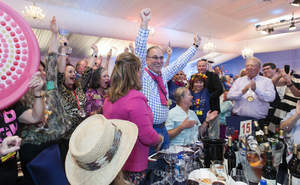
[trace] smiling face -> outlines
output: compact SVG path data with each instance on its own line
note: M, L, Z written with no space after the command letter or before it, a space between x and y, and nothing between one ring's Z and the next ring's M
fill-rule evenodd
M198 72L204 74L206 74L207 68L207 61L201 60L199 62L198 60L197 66Z
M105 69L101 74L99 79L99 83L100 87L104 89L108 88L109 83L110 79L108 73L107 69L106 71Z
M272 69L272 67L268 65L269 66L264 66L263 69L263 76L268 78L272 78L276 72L276 68L274 69Z
M76 76L75 75L75 68L73 66L67 65L69 66L66 66L64 75L65 79L64 83L66 87L71 88L73 88L73 86L75 83Z
M251 79L255 77L259 73L260 69L260 64L259 60L254 58L251 58L247 60L246 63L246 70L247 76Z
M148 52L146 61L147 65L148 68L152 71L157 74L160 74L161 72L161 70L163 66L163 54L162 50L157 47L152 48L149 52Z
M198 92L202 90L203 90L204 86L204 82L201 80L195 80L193 86L193 90L194 92Z
M83 74L84 71L87 65L87 64L85 60L81 60L81 62L80 60L76 66L76 69L77 73L82 74Z

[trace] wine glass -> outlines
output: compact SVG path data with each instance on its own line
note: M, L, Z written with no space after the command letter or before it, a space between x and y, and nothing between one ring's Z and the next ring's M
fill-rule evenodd
M232 136L234 133L234 128L230 126L227 126L226 129L225 135L227 139L229 137L227 136Z

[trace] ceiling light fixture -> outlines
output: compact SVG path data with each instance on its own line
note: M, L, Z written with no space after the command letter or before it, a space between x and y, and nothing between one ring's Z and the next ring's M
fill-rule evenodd
M293 2L289 3L293 6L299 7L300 5L300 0L293 0Z
M283 33L283 30L287 30L292 31L296 29L296 25L300 23L300 17L295 17L293 12L293 14L289 16L290 17L284 16L287 18L281 19L277 19L277 20L273 22L260 23L255 25L256 31L260 31L263 34L270 34L274 32L276 30L277 33Z
M242 51L242 57L245 59L251 57L253 57L254 53L253 49L249 48L244 48Z
M23 13L25 17L29 17L33 19L36 19L41 20L45 18L45 14L44 14L42 9L38 6L37 7L34 1L33 4L34 5L26 6L25 5L25 10L22 11L22 13Z
M294 17L294 13L293 11L293 15L291 19L291 25L289 27L289 31L297 30L296 29Z
M215 51L216 47L214 43L210 41L209 41L203 45L203 50L205 53L209 53Z

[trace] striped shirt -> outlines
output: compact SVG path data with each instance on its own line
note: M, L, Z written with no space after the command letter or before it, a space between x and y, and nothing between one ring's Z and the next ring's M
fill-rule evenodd
M137 36L135 44L135 53L140 59L142 63L142 92L146 97L148 101L148 105L149 105L153 113L153 124L160 124L166 121L168 114L168 107L161 104L160 98L157 85L155 81L151 77L144 69L146 66L147 44L148 35L150 30L140 29ZM167 85L167 83L171 78L185 67L187 63L195 54L197 50L196 46L192 46L187 50L179 57L172 63L166 67L162 69L162 77L165 88L167 92L167 98L169 95ZM150 70L154 75L159 75Z

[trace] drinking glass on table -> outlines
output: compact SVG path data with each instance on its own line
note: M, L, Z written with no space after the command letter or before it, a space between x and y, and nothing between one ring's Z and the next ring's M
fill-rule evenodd
M232 170L230 175L235 182L243 182L247 184L248 184L248 182L246 178L246 176L243 169L235 169L233 170Z
M262 154L260 154L256 151L246 150L246 160L245 173L246 171L248 181L253 183L257 183L260 181L262 173L262 169L266 161L265 158L266 157Z

